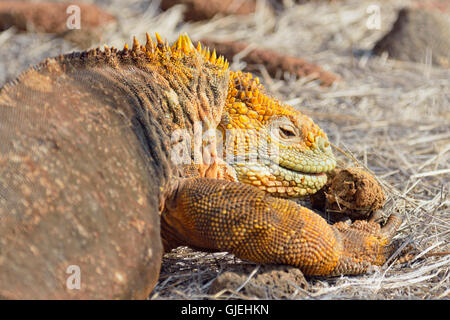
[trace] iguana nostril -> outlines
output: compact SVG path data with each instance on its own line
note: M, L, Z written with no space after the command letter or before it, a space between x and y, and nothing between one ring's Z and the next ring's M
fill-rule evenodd
M322 137L317 137L316 140L316 142L321 151L325 152L326 153L330 151L330 145L329 141Z

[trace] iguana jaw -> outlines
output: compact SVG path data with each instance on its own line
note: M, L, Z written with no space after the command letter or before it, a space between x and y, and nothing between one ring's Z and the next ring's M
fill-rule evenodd
M254 140L262 142L267 133L264 129L259 132L259 139L254 139L248 131L242 130L235 132L235 137L240 136L242 137L233 140L233 150L242 150L234 153L243 155L243 150L247 150L245 155L235 158L234 161L227 161L229 166L234 169L235 176L240 182L252 185L276 197L293 198L299 198L316 192L322 188L327 182L327 173L335 168L336 161L326 138L320 137L316 138L315 142L312 148L307 149L295 146L297 148L288 148L280 147L279 149L270 151L264 147L256 148L249 146ZM243 139L242 135L247 135L247 139ZM258 152L247 152L252 149Z
M278 165L272 162L269 169L272 176L276 177L276 181L281 181L282 185L275 189L266 188L266 191L274 195L281 197L299 197L314 193L321 189L327 183L327 177L326 173L334 169L336 163L334 159L330 158L320 162L323 164L298 166L298 170L290 167L286 167L281 163ZM308 172L302 171L304 170L308 170Z
M258 162L248 163L236 163L232 165L240 182L253 185L264 191L269 193L274 196L289 198L296 198L305 196L316 192L322 188L327 182L327 177L326 173L334 169L336 163L334 159L330 158L323 161L324 165L308 166L308 170L317 172L304 172L285 167L280 163L276 163L275 161L258 159Z

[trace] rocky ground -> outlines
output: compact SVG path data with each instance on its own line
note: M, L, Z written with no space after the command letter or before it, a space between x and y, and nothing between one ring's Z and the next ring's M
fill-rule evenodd
M208 39L210 45L224 49L233 69L244 69L258 74L269 92L313 117L328 134L336 150L341 166L359 166L376 174L384 189L386 201L382 210L385 217L394 212L402 214L405 219L397 238L401 246L413 245L420 253L418 258L405 264L396 264L396 256L384 266L362 276L329 278L315 277L304 278L298 269L282 266L262 266L241 261L226 253L207 254L180 247L164 257L160 280L149 298L156 299L225 299L229 298L306 299L435 299L450 298L450 255L429 256L430 252L450 252L449 182L450 178L450 35L450 9L447 0L390 0L280 1L212 1L189 0L179 1L98 0L83 1L80 30L68 30L64 26L67 6L41 6L37 0L27 4L25 9L10 10L11 1L0 1L0 85L15 78L23 70L47 57L106 44L120 48L135 35L142 41L146 32L158 32L172 42L180 32L186 32L193 40Z

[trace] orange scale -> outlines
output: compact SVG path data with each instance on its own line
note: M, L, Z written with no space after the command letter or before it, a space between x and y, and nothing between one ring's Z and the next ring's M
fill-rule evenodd
M244 115L240 115L239 118L240 123L245 124L247 124L249 122L249 118L248 117Z
M259 115L258 114L258 113L252 110L248 112L248 116L253 119L257 119Z

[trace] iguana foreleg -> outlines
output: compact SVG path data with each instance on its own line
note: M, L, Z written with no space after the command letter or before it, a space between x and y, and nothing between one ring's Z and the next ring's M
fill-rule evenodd
M366 272L371 265L382 265L391 252L390 240L402 221L396 216L391 216L386 225L382 228L376 223L358 220L349 226L342 223L330 225L321 217L310 210L291 201L272 197L252 186L220 180L204 178L182 179L167 200L162 215L161 223L163 243L166 251L178 246L185 245L205 251L228 251L240 258L262 263L288 264L299 267L306 275L318 275L358 274Z

